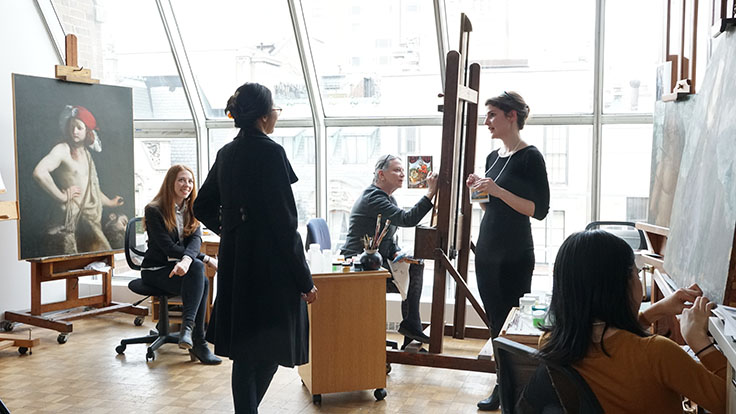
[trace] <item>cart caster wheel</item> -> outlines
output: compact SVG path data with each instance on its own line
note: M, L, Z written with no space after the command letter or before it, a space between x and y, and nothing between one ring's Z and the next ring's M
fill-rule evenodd
M14 328L14 323L9 321L3 321L1 326L3 331L7 332L11 332Z
M20 354L21 355L26 355L24 354L28 353L29 349L28 347L20 347L19 346L18 351Z
M388 375L392 370L391 364L390 363L386 363L386 374Z
M154 351L149 348L147 351L146 356L146 360L148 363L149 359L151 362L155 360L155 355Z
M68 340L69 334L67 333L60 333L57 338L57 342L60 344L65 344Z
M312 396L312 400L313 404L317 405L321 405L322 399L322 398L321 394L316 394Z
M126 345L122 344L120 345L118 345L115 349L117 353L122 355L126 349Z
M387 396L387 392L386 390L382 388L379 388L374 391L374 396L378 402L382 400Z
M144 318L140 316L139 316L134 319L134 325L137 326L142 326L144 321Z

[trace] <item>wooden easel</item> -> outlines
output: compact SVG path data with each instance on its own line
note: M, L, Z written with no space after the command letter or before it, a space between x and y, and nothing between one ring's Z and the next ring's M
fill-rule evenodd
M469 192L463 181L474 170L480 64L468 65L468 43L472 25L466 14L461 14L460 51L451 51L447 54L446 75L443 109L443 123L441 159L438 183L438 198L435 204L437 216L433 218L433 227L419 226L416 231L414 256L418 258L433 259L435 263L430 330L429 353L415 353L387 350L387 362L485 372L495 372L495 364L491 360L442 355L444 334L458 338L471 337L487 339L490 335L487 329L465 328L465 298L469 300L473 307L488 326L487 318L479 301L473 296L466 283L471 244L470 231L472 213ZM457 291L454 312L454 325L446 325L444 320L446 281L448 273L456 283Z
M31 268L31 309L23 311L5 311L5 319L11 323L17 322L60 331L57 341L61 344L66 343L69 333L73 332L73 324L68 321L111 312L122 312L136 315L136 326L148 313L148 308L129 304L120 304L112 302L112 273L114 266L114 252L103 252L63 257L45 258L30 260ZM58 79L74 82L90 84L98 84L100 80L92 79L90 70L77 67L77 37L69 33L66 37L66 66L56 65L55 72ZM43 283L57 280L66 280L66 300L47 304L41 304L41 287ZM102 291L101 295L80 298L78 289L80 277L100 275L102 279ZM72 309L85 306L85 310L53 317L43 315L44 313ZM94 262L102 262L109 266L109 270L86 270L84 267ZM5 329L13 329L11 325Z

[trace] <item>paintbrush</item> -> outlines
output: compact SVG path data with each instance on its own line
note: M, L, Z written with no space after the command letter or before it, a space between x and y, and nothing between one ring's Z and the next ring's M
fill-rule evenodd
M384 226L383 230L378 238L377 242L375 244L377 249L380 244L382 240L385 236L388 231L391 221L388 218L385 223L385 228Z
M381 220L381 216L380 212L377 216L376 224L375 229L374 236L372 240L374 240L374 241L378 239L380 232ZM370 247L374 247L376 246L372 246Z

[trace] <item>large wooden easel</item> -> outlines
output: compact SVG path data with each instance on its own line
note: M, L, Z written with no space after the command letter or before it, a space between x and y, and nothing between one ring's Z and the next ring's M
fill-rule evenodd
M45 258L29 260L31 267L31 309L23 311L5 311L5 319L10 324L5 326L5 330L11 330L13 321L55 330L60 332L57 341L61 344L66 343L69 333L73 332L73 324L69 321L85 317L114 312L122 312L136 315L135 325L140 325L144 316L148 315L148 308L129 304L112 303L112 278L115 251L109 252L85 254L72 256ZM91 79L91 70L77 67L77 37L69 33L65 40L67 65L55 65L56 78L66 81L91 84L98 84L99 80ZM66 298L62 301L45 304L41 304L41 287L43 282L66 280ZM79 298L79 277L100 275L102 279L102 293L99 295ZM106 270L88 270L84 267L94 262L102 262L110 267ZM82 311L53 316L44 316L43 313L73 309L85 307Z
M486 339L490 336L487 329L465 328L465 302L466 298L488 326L484 310L467 286L468 266L469 262L472 208L468 189L464 184L465 178L474 171L480 72L480 64L468 65L468 45L472 24L465 14L461 14L460 51L449 51L446 60L446 77L444 95L441 159L438 183L438 193L432 227L419 226L416 230L414 257L435 260L435 265L430 327L429 353L415 353L387 350L387 362L486 372L495 372L495 365L491 360L443 355L443 335L451 335L456 338L472 337ZM445 306L446 278L449 273L457 285L453 325L446 325L444 320Z

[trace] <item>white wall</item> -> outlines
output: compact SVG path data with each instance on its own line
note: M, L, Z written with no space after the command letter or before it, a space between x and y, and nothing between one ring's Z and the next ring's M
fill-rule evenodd
M0 61L0 171L8 191L0 196L0 202L17 199L15 183L15 153L14 138L12 84L11 73L48 77L54 77L54 65L60 63L40 14L32 0L0 1L0 53L2 57ZM30 308L30 267L28 263L18 261L17 228L17 221L0 221L0 315L7 310L21 310ZM43 296L44 301L63 300L63 288L54 282L54 286L44 289Z

